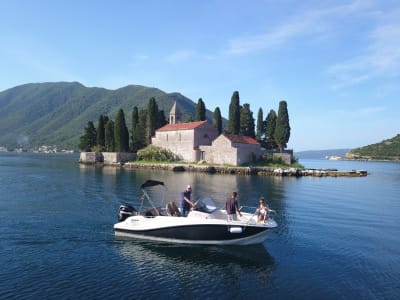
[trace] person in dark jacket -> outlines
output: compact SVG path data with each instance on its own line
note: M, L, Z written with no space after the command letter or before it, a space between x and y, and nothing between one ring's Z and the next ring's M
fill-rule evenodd
M182 193L181 206L181 210L182 216L186 217L191 208L195 206L193 202L191 200L192 187L189 185L187 185L186 190Z

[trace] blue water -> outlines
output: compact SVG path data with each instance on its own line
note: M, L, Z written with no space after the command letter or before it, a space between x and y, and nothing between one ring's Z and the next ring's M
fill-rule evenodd
M370 173L366 178L319 178L313 177L287 178L226 175L210 175L186 172L180 173L80 166L76 155L49 155L25 153L0 153L0 299L242 299L246 298L271 299L400 299L400 164L392 163L300 160L308 168L336 168L340 170L364 169ZM182 246L135 241L116 240L112 227L116 221L118 207L121 202L136 201L140 195L139 184L150 178L164 181L169 189L168 197L176 197L188 183L193 186L195 199L208 194L219 200L220 206L233 190L238 190L240 205L255 205L258 196L264 195L269 205L277 211L276 220L280 226L271 233L263 245L243 247Z

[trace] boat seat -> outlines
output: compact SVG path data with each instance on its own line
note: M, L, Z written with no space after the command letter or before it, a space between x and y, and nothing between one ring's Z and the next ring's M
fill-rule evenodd
M180 217L181 215L177 206L174 201L172 201L167 204L167 209L168 213L172 216L175 216Z

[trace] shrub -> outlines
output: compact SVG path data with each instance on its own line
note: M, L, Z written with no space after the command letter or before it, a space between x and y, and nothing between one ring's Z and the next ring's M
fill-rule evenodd
M170 162L174 161L174 154L169 150L159 147L152 145L150 145L145 148L138 151L136 160L141 161L155 161L160 162L164 161Z

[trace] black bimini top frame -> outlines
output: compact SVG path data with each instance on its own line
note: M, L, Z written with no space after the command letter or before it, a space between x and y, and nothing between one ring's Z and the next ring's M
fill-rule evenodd
M153 180L148 180L142 184L140 188L143 189L149 187L160 185L163 185L164 187L164 182Z

